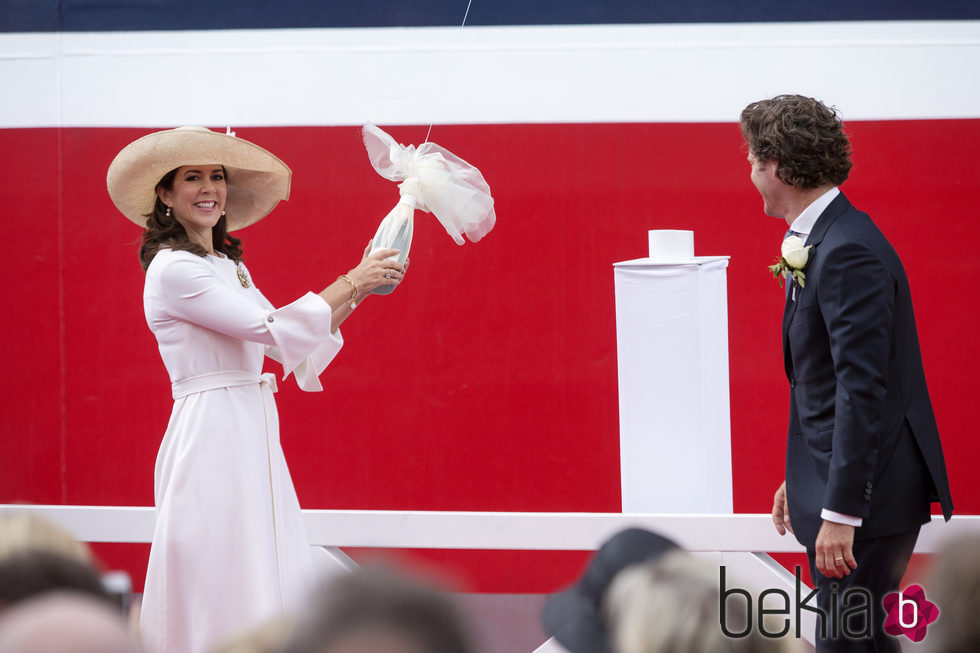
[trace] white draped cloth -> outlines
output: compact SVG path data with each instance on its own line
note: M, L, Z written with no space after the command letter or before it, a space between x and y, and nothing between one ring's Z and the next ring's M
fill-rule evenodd
M363 126L362 135L372 165L383 178L399 182L400 200L383 220L373 241L373 250L392 247L401 250L396 258L402 263L407 259L412 239L414 209L432 212L458 245L464 245L463 235L475 244L493 229L496 220L494 203L489 186L478 169L435 143L426 142L418 147L401 145L385 132L373 124Z
M282 362L286 378L291 372L303 391L322 391L318 376L343 346L339 332L331 334L331 307L312 292L276 310L254 286L242 286L233 260L164 249L158 253L147 270L144 291L144 311L173 385L174 408L156 460L154 491L157 515L144 591L140 627L148 652L202 653L218 641L304 602L316 581L312 552L279 440L278 421L273 394L276 389L275 376L261 373L265 355Z

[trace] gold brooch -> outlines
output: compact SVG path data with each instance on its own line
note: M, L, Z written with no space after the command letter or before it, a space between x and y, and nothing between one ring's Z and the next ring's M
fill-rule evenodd
M236 262L236 269L238 278L241 284L244 288L248 288L251 286L250 281L243 267L241 267L240 263Z

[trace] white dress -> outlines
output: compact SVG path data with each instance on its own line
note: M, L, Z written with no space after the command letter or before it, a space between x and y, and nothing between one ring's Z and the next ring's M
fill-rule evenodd
M148 652L202 653L216 642L300 604L315 583L312 552L279 440L278 423L274 400L275 376L261 373L265 355L282 362L286 378L292 372L303 391L323 390L317 377L342 347L340 333L331 334L331 307L319 296L309 293L284 308L275 309L254 286L244 288L232 260L164 249L156 255L146 273L143 308L175 390L173 411L156 460L154 489L157 514L143 598L140 627Z

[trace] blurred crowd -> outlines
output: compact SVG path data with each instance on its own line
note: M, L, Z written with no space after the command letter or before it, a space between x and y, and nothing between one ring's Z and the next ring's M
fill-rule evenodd
M554 637L548 650L573 653L789 653L807 648L791 631L781 639L762 635L760 627L746 628L748 634L737 638L723 632L720 620L720 588L718 567L691 555L666 538L640 529L629 529L612 536L595 554L578 582L548 599L540 619L546 631ZM129 604L126 583L100 569L87 546L53 524L23 511L0 512L0 653L142 653L138 632L138 601ZM264 624L251 624L232 640L219 644L209 653L480 653L452 596L392 570L365 568L329 580L300 614L288 615ZM973 616L980 594L980 536L952 541L934 558L928 579L924 583L929 599L940 606L940 614L919 649L939 653L980 652L980 621ZM725 618L733 632L753 619L741 601L732 601Z

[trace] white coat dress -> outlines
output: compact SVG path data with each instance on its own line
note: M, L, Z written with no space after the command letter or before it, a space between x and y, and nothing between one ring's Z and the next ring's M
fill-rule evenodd
M157 457L154 482L156 518L139 624L145 645L151 653L202 653L219 641L302 603L315 584L312 553L279 439L274 375L261 373L265 355L282 362L285 377L292 373L303 391L323 390L317 377L343 346L339 332L331 334L331 307L312 292L278 310L251 284L244 288L233 260L164 249L156 255L146 273L143 308L173 385L174 408Z

